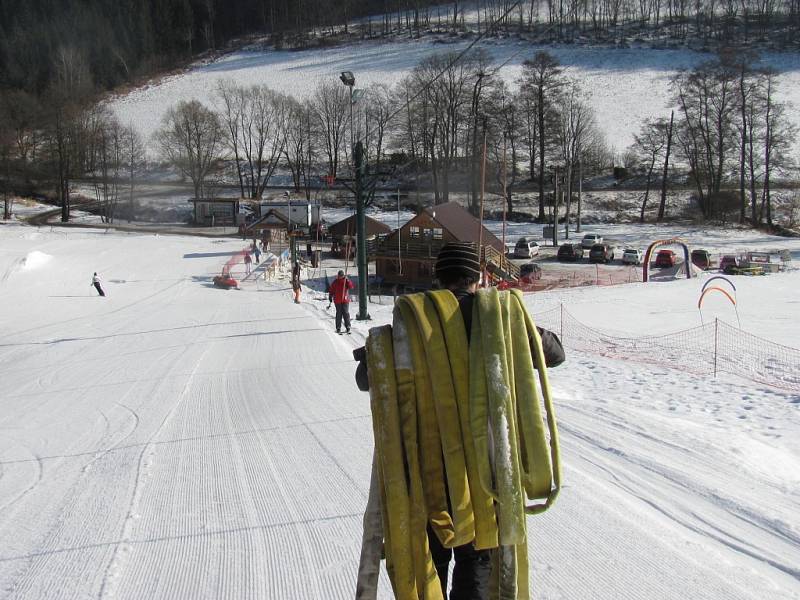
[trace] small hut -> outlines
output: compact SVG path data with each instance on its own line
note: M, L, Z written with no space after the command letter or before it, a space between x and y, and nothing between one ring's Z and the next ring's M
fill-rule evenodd
M336 223L328 228L328 232L332 239L332 252L344 258L349 253L351 258L354 254L356 245L357 215L354 214ZM365 216L366 232L366 237L367 241L373 240L379 236L384 236L389 234L392 230L389 226L368 216Z

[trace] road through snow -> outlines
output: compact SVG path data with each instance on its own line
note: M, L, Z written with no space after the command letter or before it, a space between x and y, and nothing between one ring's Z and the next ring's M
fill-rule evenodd
M10 226L0 229L0 370L3 382L0 409L0 598L188 598L352 599L373 445L368 397L355 389L350 351L366 331L359 322L354 338L333 335L331 319L320 302L292 305L286 283L254 283L237 292L214 289L209 279L242 242L78 231L50 232ZM552 373L563 438L566 486L552 511L529 520L532 589L537 599L800 598L800 529L798 525L798 398L764 389L684 377L678 373L577 354ZM100 299L89 285L94 270L100 273L109 296ZM388 580L383 573L379 598L392 598ZM388 311L375 311L375 322L386 321ZM25 269L22 259L39 252Z

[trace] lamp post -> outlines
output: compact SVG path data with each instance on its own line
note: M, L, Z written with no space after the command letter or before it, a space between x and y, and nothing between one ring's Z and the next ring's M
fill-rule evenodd
M356 320L370 320L367 310L367 287L368 271L366 249L366 232L364 186L365 167L364 162L364 151L362 142L360 140L352 144L355 178L356 220L358 288L359 308ZM353 140L353 117L354 89L355 79L353 73L349 71L341 72L340 79L350 90L350 116L351 144Z

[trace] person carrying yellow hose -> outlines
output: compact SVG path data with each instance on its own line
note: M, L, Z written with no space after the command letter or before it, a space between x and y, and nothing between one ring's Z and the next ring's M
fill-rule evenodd
M427 518L427 545L441 588L441 596L422 589L417 592L419 598L439 597L447 598L449 562L455 557L449 600L489 600L493 549L487 546L485 533L483 543L476 544L477 516L473 530L468 523L466 533L459 533L458 526L453 525L453 530L443 527L429 506L426 515L408 514L408 520ZM444 246L437 257L435 273L441 287L452 292L463 320L467 344L471 341L473 329L473 310L480 273L478 253L470 243L449 243ZM379 534L380 540L376 539L376 530L381 531L381 511L386 511L387 507L379 508L380 500L371 488L369 504L365 516L365 541L362 550L362 567L359 574L357 598L372 599L377 581L377 569L363 567L376 562L363 554L371 552L367 537L372 537L372 553L379 549L383 536ZM537 327L546 366L555 367L565 360L564 349L555 333ZM369 391L368 360L366 347L354 350L354 356L359 363L356 373L356 380L360 390ZM452 511L449 478L445 476L439 495L445 503L442 513L445 517L449 514L457 515ZM446 447L436 446L443 455L438 461L446 473L448 464ZM412 311L411 296L409 302L398 302L399 312ZM431 447L423 438L416 445L421 453ZM420 411L415 416L421 423L427 416ZM535 341L529 338L530 351L534 353ZM439 330L437 335L447 337L451 333ZM445 344L454 342L452 338L446 340L433 340ZM373 479L377 478L375 464L373 464ZM425 428L420 427L420 438L424 435ZM406 415L398 415L400 420L410 417ZM398 379L398 395L402 386ZM418 301L417 310L424 310ZM533 365L539 364L534 356ZM426 490L426 494L431 495L431 490Z

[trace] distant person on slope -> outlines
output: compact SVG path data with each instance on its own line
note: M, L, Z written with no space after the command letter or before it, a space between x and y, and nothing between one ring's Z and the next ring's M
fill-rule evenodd
M428 539L434 565L440 581L444 598L448 598L447 592L450 561L455 557L449 600L489 600L492 549L477 550L472 543L447 549L428 525ZM457 299L469 342L472 325L473 303L481 274L479 255L471 243L448 243L442 248L437 257L435 272L441 287L450 290ZM565 360L564 350L558 337L550 331L537 327L542 343L546 366L555 367ZM359 363L355 376L360 391L369 391L365 346L353 351L353 356ZM368 528L368 518L374 519L377 507L368 505L364 521L365 525L364 538L375 534ZM359 588L365 590L372 588L374 577L366 572L360 572ZM533 353L533 342L530 349Z
M100 296L105 296L104 290L103 290L100 282L100 278L98 277L97 272L94 272L92 279L92 283L90 285L94 286Z
M337 279L330 285L328 294L329 298L329 303L333 303L336 311L335 316L336 333L341 333L341 328L342 320L344 320L346 331L349 335L351 327L349 309L349 304L350 300L349 291L354 288L353 284L345 275L344 270L338 270Z
M259 264L260 260L261 252L256 242L254 242L253 245L253 251L255 258L255 264Z
M244 256L244 262L245 266L246 274L250 274L251 270L252 259L250 253L247 251L245 251Z
M294 303L300 304L301 284L301 279L300 275L301 271L300 266L298 261L295 261L293 266L292 273L291 284L294 295ZM348 321L348 332L349 330L349 319Z

